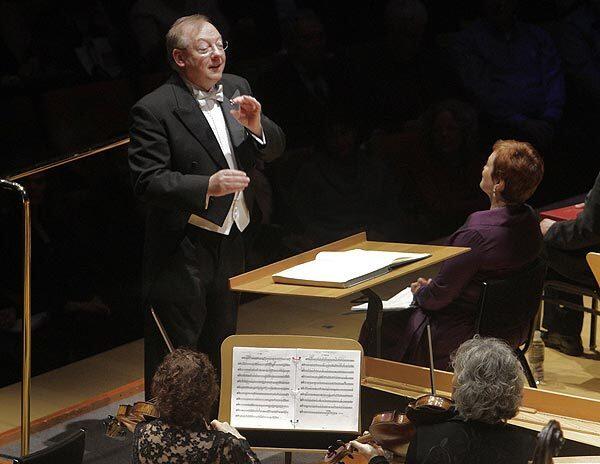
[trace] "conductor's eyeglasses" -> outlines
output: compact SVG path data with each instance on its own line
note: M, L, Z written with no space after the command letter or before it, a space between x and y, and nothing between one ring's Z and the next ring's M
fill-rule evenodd
M211 45L207 43L203 44L196 49L199 54L203 56L209 56L214 50L218 53L222 52L228 48L228 41L219 41Z

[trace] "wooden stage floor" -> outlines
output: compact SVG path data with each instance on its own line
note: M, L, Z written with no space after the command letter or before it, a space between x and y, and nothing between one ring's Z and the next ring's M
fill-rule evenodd
M140 380L143 376L143 340L136 341L36 377L32 379L31 398L31 422L62 412L70 408L73 416L73 405L84 408L90 398L98 397L127 385L140 389ZM351 300L361 295L356 295L337 301L296 297L268 296L247 301L240 306L238 332L245 334L288 334L329 336L357 338L365 313L350 313ZM545 357L546 380L541 388L559 392L600 399L600 356L587 352L582 358L571 357L546 348ZM9 437L10 431L20 424L20 384L16 384L0 389L0 441ZM376 289L383 299L388 298L406 286L411 280L398 280L381 286ZM586 314L583 333L584 348L588 343L590 317ZM436 268L432 268L424 277L434 274Z

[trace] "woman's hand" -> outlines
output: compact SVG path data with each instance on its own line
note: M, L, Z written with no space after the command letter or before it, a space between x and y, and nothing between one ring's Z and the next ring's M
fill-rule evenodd
M369 461L369 460L375 456L380 456L384 454L383 449L379 445L365 444L359 442L355 440L351 440L347 445L348 449L350 450L354 449L355 450Z
M433 281L432 280L431 278L427 279L423 278L417 278L419 279L415 282L411 283L410 288L411 286L411 291L414 295L415 294L420 290L420 288L429 284Z
M240 434L235 427L234 427L227 422L221 422L215 419L215 420L211 421L210 425L212 429L231 434L237 438L243 440L246 438Z

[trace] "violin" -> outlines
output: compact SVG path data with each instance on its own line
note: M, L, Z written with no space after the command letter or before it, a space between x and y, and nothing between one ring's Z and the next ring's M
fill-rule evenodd
M120 405L115 416L110 416L104 421L105 429L105 435L112 438L122 437L126 435L127 431L133 432L136 426L139 422L151 420L159 418L160 414L157 407L151 402L140 401L130 405L124 404Z
M406 415L396 410L376 414L373 418L368 432L355 439L360 443L378 444L383 448L391 451L397 454L401 454L403 446L410 442L416 433L415 425L408 419ZM327 454L323 462L325 464L334 464L338 463L347 456L352 456L353 450L342 441L338 441L335 446L330 446Z
M139 422L152 420L160 417L160 413L152 398L150 401L142 401L136 402L132 405L123 404L119 406L115 416L109 415L104 422L105 428L105 435L112 438L116 438L125 436L128 430L132 433ZM174 348L160 320L154 310L154 308L150 308L151 313L166 344L169 352L173 352Z
M355 440L361 443L376 444L396 454L402 454L402 448L415 437L417 425L440 423L452 418L456 413L453 400L436 394L431 329L428 322L427 329L429 350L431 394L422 395L415 400L408 404L404 413L397 411L390 411L379 413L373 417L369 431ZM327 464L334 464L339 462L347 456L352 456L353 450L344 443L339 441L334 445L329 447L328 452L323 462Z

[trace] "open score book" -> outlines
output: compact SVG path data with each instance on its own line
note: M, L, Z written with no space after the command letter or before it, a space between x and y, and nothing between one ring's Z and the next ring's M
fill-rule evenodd
M321 252L317 254L314 260L297 265L272 275L272 279L276 283L342 288L347 288L365 281L382 275L400 266L429 257L430 253L410 253L353 249L348 251L326 252Z
M359 432L361 350L333 350L281 348L233 347L231 409L230 424L240 428L292 430L316 430L348 432Z

